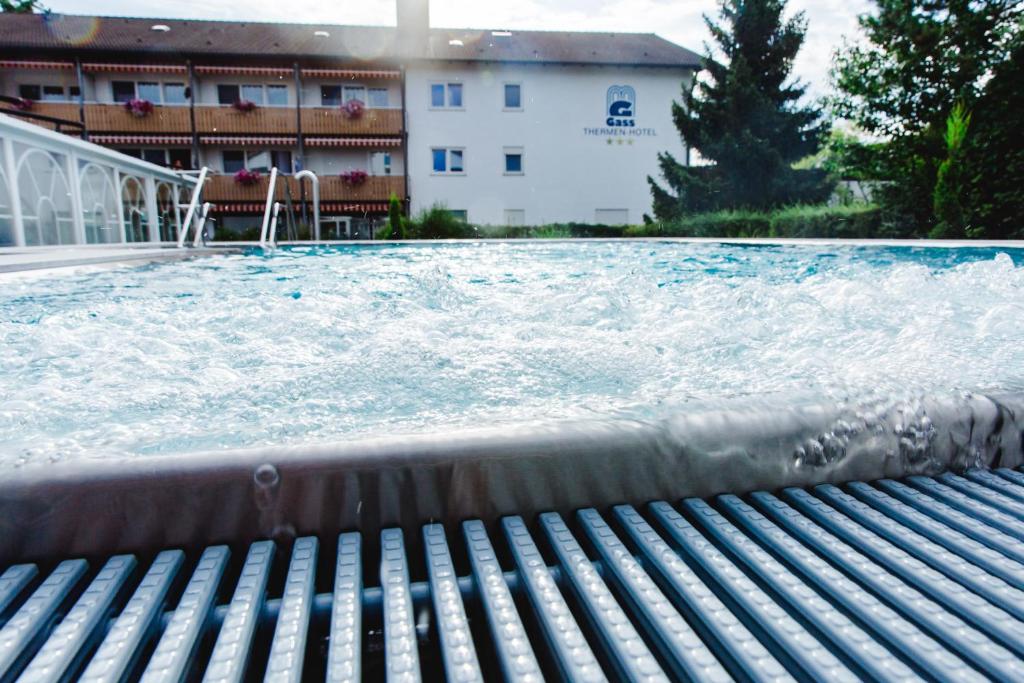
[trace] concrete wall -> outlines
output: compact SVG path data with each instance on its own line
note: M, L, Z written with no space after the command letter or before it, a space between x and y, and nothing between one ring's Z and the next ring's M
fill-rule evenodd
M667 150L682 160L686 152L671 119L671 105L691 77L689 69L552 65L439 64L409 68L407 75L410 187L414 213L440 201L452 209L467 211L469 221L482 224L505 224L507 210L521 210L526 224L573 221L595 222L599 210L624 210L629 223L640 223L643 213L651 211L651 198L646 175L658 176L657 152ZM611 86L631 86L637 93L632 127L608 127L607 93ZM435 82L463 83L463 106L460 110L433 109L430 105L430 85ZM439 175L432 172L432 151L436 147L464 148L465 172L459 175ZM523 148L524 174L505 175L504 152L505 148ZM504 83L522 83L522 111L504 110Z

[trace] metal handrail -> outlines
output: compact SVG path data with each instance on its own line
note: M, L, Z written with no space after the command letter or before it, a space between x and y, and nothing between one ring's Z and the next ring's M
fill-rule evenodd
M277 167L272 167L269 181L263 218L261 229L259 246L262 248L267 246L269 222L274 199L278 171Z
M196 210L199 204L200 197L209 171L208 167L204 166L201 170L189 204L185 219L182 224L179 232L177 244L178 248L183 248L187 237L188 231L192 221L195 217Z
M211 202L205 202L202 207L199 220L196 227L193 243L193 247L198 247L201 243L203 232L211 206Z
M312 197L314 220L312 235L316 241L320 241L321 237L320 214L320 203L319 180L315 173L307 169L296 173L294 177L301 186L302 179L309 178L312 185Z
M272 217L270 229L269 239L268 241L270 246L276 247L277 241L277 230L278 218L281 206L281 202L274 202L272 212Z

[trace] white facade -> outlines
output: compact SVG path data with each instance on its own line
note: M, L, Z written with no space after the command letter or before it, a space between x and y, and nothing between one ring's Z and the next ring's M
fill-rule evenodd
M693 75L690 68L539 64L489 63L418 63L406 69L406 96L411 209L414 214L438 202L461 213L473 224L541 224L559 222L639 223L651 209L651 195L646 176L659 177L657 153L666 150L682 160L687 153L671 119L671 107ZM462 107L432 107L431 85L461 84ZM631 114L612 118L625 125L609 126L609 91L620 96L623 85L633 89L632 109L619 107L620 113ZM462 151L463 171L434 171L434 150ZM521 108L505 106L505 84L520 85ZM521 154L521 172L506 172L505 154Z

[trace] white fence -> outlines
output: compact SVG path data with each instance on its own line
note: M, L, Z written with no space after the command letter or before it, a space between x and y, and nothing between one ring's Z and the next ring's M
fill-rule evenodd
M0 113L0 247L129 243L175 242L181 222L180 205L186 201L196 181L167 169Z

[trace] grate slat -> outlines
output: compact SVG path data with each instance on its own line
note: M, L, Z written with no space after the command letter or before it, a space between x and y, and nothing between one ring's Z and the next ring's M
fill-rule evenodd
M141 654L141 645L157 619L171 584L184 559L184 553L179 550L162 551L155 559L143 579L100 645L81 677L81 681L91 683L120 681Z
M610 574L620 587L627 601L633 606L632 610L646 627L646 631L656 643L664 658L669 661L677 678L716 682L728 681L733 679L699 636L687 623L597 511L591 508L578 511L577 516L589 539L596 549Z
M1008 468L999 468L992 471L995 473L995 474L1004 479L1019 486L1024 487L1024 473L1019 472Z
M204 683L238 683L245 673L251 651L250 645L265 597L266 586L275 549L274 544L268 540L251 544L234 593L219 633L203 679Z
M515 516L503 518L503 526L517 566L533 607L540 621L546 638L565 678L571 681L606 681L605 676L571 611L550 573L522 518Z
M674 542L711 576L722 589L783 652L808 674L819 680L842 681L854 681L858 678L821 643L808 633L789 613L784 610L735 566L669 504L661 501L650 504L652 513L658 519Z
M978 565L917 533L834 486L828 485L815 488L816 494L855 521L925 562L951 579L959 582L993 604L1002 606L1019 620L1024 616L1024 592Z
M837 566L926 629L950 649L998 680L1020 680L1024 675L1024 664L1009 651L943 608L914 587L909 585L807 518L772 494L758 492L752 496L759 506L781 526L826 557Z
M543 680L540 668L533 650L483 523L477 519L463 522L463 531L467 546L473 575L490 628L491 633L505 679L517 683L538 683Z
M421 680L417 635L414 622L413 605L408 568L402 531L398 529L386 529L381 532L381 555L380 578L383 594L384 627L386 671L388 683L411 683Z
M736 496L724 495L718 499L729 515L753 538L797 571L819 591L844 608L886 643L891 651L905 653L909 661L937 680L952 683L956 681L984 681L984 677L899 613L881 601L759 512Z
M1001 511L985 502L943 483L927 477L912 476L907 479L909 484L938 500L959 511L983 521L990 527L997 529L1019 541L1024 541L1024 523L1012 516Z
M315 537L305 537L296 540L293 546L284 592L269 656L264 680L271 683L294 683L301 680L308 629L313 599L315 574L319 543Z
M362 568L361 561L361 536L353 531L339 535L332 606L326 680L330 683L352 683L361 680Z
M906 681L920 680L920 676L853 622L833 604L826 600L791 572L705 502L698 499L688 499L684 503L699 526L748 567L751 573L761 579L786 601L791 608L821 632L840 650L845 653L867 674L879 680Z
M80 559L62 561L39 586L0 631L0 681L13 676L21 665L32 655L36 641L40 636L44 636L48 625L57 617L56 611L65 600L88 568L87 561Z
M79 654L97 634L95 630L136 565L135 557L128 555L120 555L109 559L72 607L52 632L49 637L21 675L18 681L45 683L62 680L67 672L74 671L74 664L81 661Z
M978 542L996 550L1012 560L1024 564L1024 548L1018 540L947 504L917 489L893 480L881 480L875 483L881 490Z
M216 591L225 569L229 553L225 546L214 546L204 550L176 608L141 678L142 683L168 683L181 680L190 666L216 595Z
M1020 656L1023 649L1018 635L1024 632L1024 624L1008 613L939 572L873 532L863 527L808 492L798 489L786 489L783 495L794 507L855 549L867 554L880 566L897 576L916 585L922 593L952 613L970 621L980 630Z
M585 553L558 513L540 514L540 521L557 556L568 580L568 584L584 607L584 613L603 642L606 650L612 654L616 670L626 679L637 681L668 681L657 661L633 626L626 614L619 605Z
M614 507L614 512L633 542L639 547L642 554L658 574L681 599L691 623L699 624L728 656L736 677L756 681L792 681L792 676L736 616L722 602L634 508L627 505Z
M483 677L475 649L460 591L454 566L448 547L443 525L433 523L425 525L422 529L432 601L438 622L438 631L447 680L465 682L482 681Z
M1017 529L1024 529L1024 525L1021 521L1024 517L1024 503L990 485L982 482L974 481L974 477L967 478L949 473L945 473L935 478L951 488L979 501L1008 516L1007 521L1015 520ZM1002 482L1005 486L1012 487L1012 485ZM998 477L992 477L999 484Z
M1018 504L1024 504L1024 487L1021 486L989 470L973 469L964 473L964 477L975 483L985 486L1011 499Z
M22 564L9 567L0 576L0 627L5 623L2 619L4 613L22 591L38 573L38 568L33 564Z

